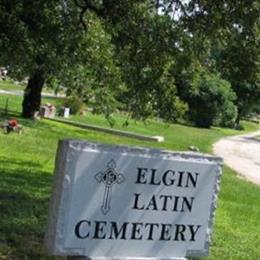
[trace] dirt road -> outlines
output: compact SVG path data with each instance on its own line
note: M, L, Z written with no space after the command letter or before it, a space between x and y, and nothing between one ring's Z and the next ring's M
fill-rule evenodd
M221 140L214 144L213 150L215 154L223 158L225 163L226 164L237 172L241 176L250 181L260 186L260 130L251 134L230 137L221 139Z

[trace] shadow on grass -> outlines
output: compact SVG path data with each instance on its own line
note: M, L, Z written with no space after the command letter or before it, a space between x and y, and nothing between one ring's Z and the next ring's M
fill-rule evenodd
M1 185L0 190L0 210L1 214L0 223L0 259L52 259L46 256L47 255L43 245L44 232L47 222L47 217L49 200L52 183L52 175L48 172L41 170L40 164L24 160L18 160L5 157L0 159L0 181Z

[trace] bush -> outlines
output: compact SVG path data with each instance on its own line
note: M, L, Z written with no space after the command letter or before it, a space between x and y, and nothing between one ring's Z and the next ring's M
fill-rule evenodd
M69 107L70 109L70 114L77 114L83 109L84 105L83 101L79 98L75 96L70 96L72 97L66 97L68 98L64 99L63 106L65 107Z
M223 107L221 107L216 120L215 121L215 125L221 126L222 127L227 127L234 128L236 125L237 109L237 107L231 102L226 102L226 103L221 106Z
M191 88L189 92L189 101L188 101L190 109L189 112L189 117L191 121L195 123L196 126L201 127L210 127L215 121L223 125L228 126L234 122L237 113L236 108L233 102L236 97L235 93L232 91L231 86L228 82L222 79L217 75L203 71L196 74L193 79Z
M178 96L174 95L167 95L169 96L165 96L163 102L159 103L158 101L158 107L157 112L158 110L158 116L167 122L179 122L183 121L185 115L188 109L188 105L179 98Z

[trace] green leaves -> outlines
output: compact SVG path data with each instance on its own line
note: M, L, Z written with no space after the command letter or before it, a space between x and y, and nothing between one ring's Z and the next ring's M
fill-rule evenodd
M116 1L109 0L103 1L90 0L44 1L12 1L0 0L0 64L8 65L13 76L21 78L27 76L31 77L36 70L42 71L46 78L54 79L67 89L68 94L78 95L98 113L105 113L107 117L119 107L129 112L133 117L145 119L152 116L159 116L172 121L183 117L188 108L185 102L191 93L195 95L193 87L194 76L202 70L208 71L211 75L216 74L230 83L237 96L236 104L239 115L245 115L260 102L260 42L259 22L260 6L257 0L245 1L241 0L235 1L228 0L222 1L185 1L173 0L154 1L138 0ZM203 92L210 99L214 95L209 78L204 78L206 86Z
M214 122L218 121L218 123L227 126L232 126L232 121L234 126L235 119L236 115L236 108L233 102L236 97L235 93L233 92L229 83L218 76L204 71L195 74L194 78L192 82L192 86L189 92L189 96L188 101L190 108L189 115L190 113L190 119L195 122L196 126L203 127L210 127Z

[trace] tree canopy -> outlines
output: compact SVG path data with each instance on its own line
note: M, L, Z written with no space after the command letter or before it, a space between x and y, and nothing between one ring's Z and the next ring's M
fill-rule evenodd
M92 0L63 0L59 1L7 0L0 0L0 63L10 68L11 75L20 78L25 77L29 78L23 101L23 117L32 117L39 108L42 88L45 82L55 81L66 88L69 95L81 95L83 100L97 112L103 113L108 117L117 108L125 110L133 117L145 119L150 116L157 116L168 121L183 119L194 121L193 115L199 112L203 105L194 105L194 87L208 86L202 91L208 94L208 98L199 102L208 103L215 85L226 97L225 105L233 103L236 108L229 105L230 111L229 117L237 117L237 122L260 102L259 70L260 66L259 42L260 4L257 0L194 1L168 0L129 0L125 1L107 0L100 1ZM222 121L211 118L210 124ZM225 90L229 84L234 93ZM223 111L219 102L219 111ZM208 76L200 76L202 72ZM212 117L217 116L213 112Z

